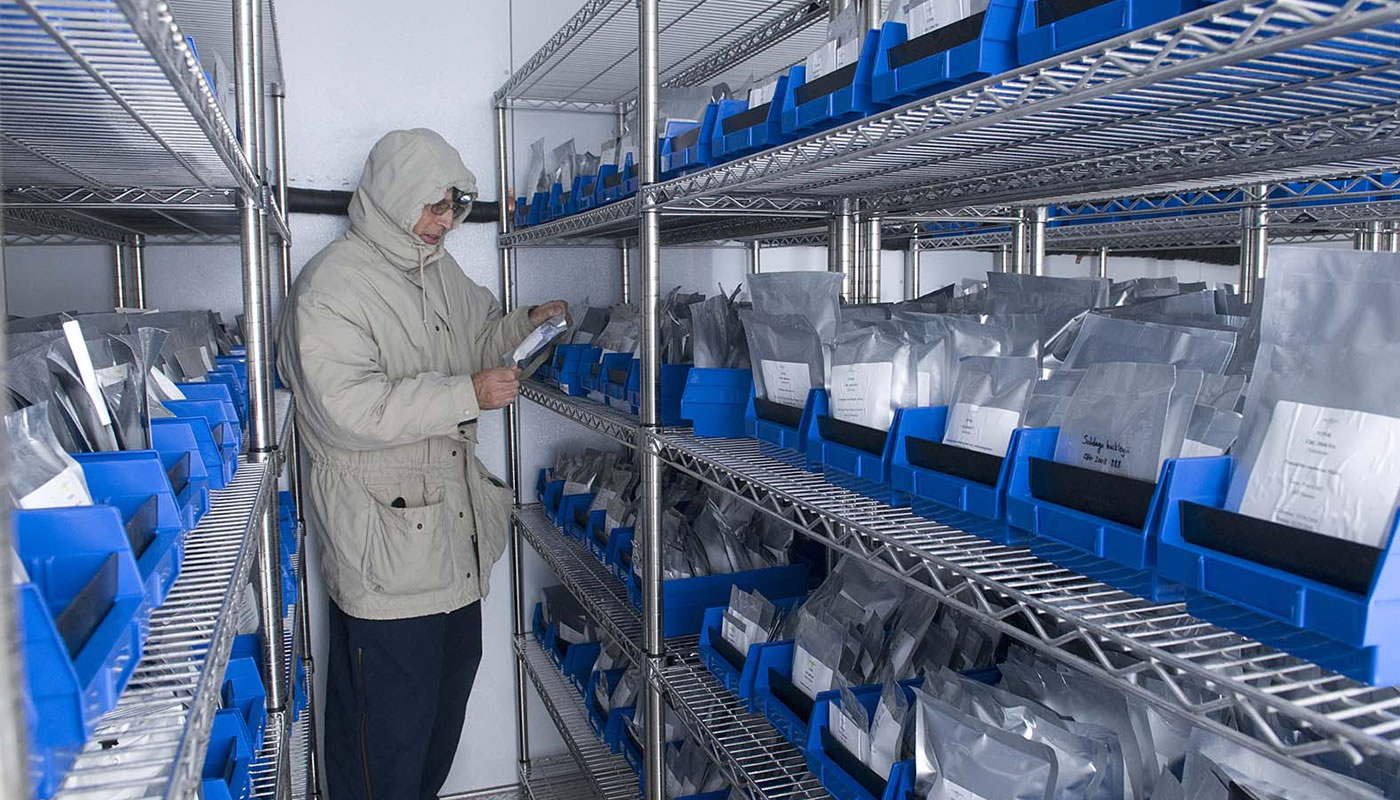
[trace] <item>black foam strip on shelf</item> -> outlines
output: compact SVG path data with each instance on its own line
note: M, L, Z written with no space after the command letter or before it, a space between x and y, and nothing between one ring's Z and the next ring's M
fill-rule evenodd
M800 427L803 409L755 397L755 413L758 418L782 424L792 428Z
M741 653L724 639L720 629L712 627L709 630L711 647L732 666L738 670L742 670L746 659Z
M1157 484L1038 458L1030 458L1030 489L1033 497L1132 527L1143 528Z
M887 779L880 776L850 753L830 732L829 728L823 728L820 733L824 754L873 796L879 798L883 797L887 788Z
M1367 595L1382 552L1379 548L1183 500L1180 505L1183 537L1187 542L1285 571L1358 594Z
M853 447L877 456L883 454L888 436L888 432L840 420L833 417L823 415L818 418L819 431L823 439Z
M771 106L771 102L750 108L744 111L724 118L721 122L721 126L723 134L730 134L764 123L767 119Z
M795 102L799 105L824 96L852 85L855 77L858 61L831 72L813 81L805 83L795 89Z
M1005 458L908 435L906 439L907 456L912 465L995 487Z
M804 722L810 722L811 716L814 709L814 701L797 688L788 678L775 669L769 668L769 675L770 688L774 696L782 702Z
M1036 27L1043 27L1057 22L1084 11L1112 2L1114 0L1038 0L1035 4Z
M905 42L890 49L888 56L889 63L892 68L899 68L936 54L944 52L954 47L977 40L981 34L986 13L983 11Z

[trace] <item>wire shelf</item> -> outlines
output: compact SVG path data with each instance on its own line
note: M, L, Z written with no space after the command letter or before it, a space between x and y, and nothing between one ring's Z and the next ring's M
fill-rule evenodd
M745 713L744 704L721 686L699 662L696 637L681 637L666 641L670 663L661 676L671 707L677 709L696 741L701 742L735 787L746 787L759 800L827 798L816 778L808 773L804 758L760 715ZM645 666L641 642L641 619L638 610L631 604L621 583L574 539L561 533L537 505L515 509L516 526L568 589L582 603L590 617L606 629L610 637L624 645L624 652L634 665Z
M1021 70L975 83L749 157L643 189L649 204L670 205L702 198L739 195L857 197L873 212L1121 196L1128 191L1151 193L1379 171L1394 163L1400 148L1395 132L1400 80L1393 67L1400 45L1392 25L1400 15L1399 0L1356 0L1339 4L1316 0L1224 0L1200 10Z
M214 54L218 54L230 72L235 69L233 4L220 2L211 3L200 0L168 0L176 22L183 34L194 36L203 68L213 76L215 72ZM270 87L284 87L283 79L280 40L273 0L262 0L263 55L264 81Z
M520 764L519 775L520 783L526 800L598 800L586 777L570 755L533 758L528 762Z
M667 641L670 659L660 674L667 696L696 741L701 742L735 787L744 787L752 797L767 800L817 800L830 797L817 778L808 771L805 757L783 738L762 715L748 712L744 703L727 690L707 671L698 654L698 637L683 637Z
M643 663L642 627L639 615L621 582L576 539L564 535L546 516L541 506L531 505L515 509L513 517L517 529L584 606L590 616L603 627L611 640L620 644L628 658L638 664Z
M829 484L820 475L799 470L762 454L756 441L745 439L703 439L669 430L656 436L664 461L746 501L845 552L852 553L996 626L1057 660L1097 674L1128 691L1275 758L1292 760L1332 753L1394 757L1400 754L1400 691L1363 685L1189 616L1181 604L1154 604L1034 557L1026 549L1004 547ZM1215 722L1218 711L1228 707L1247 734ZM1147 678L1161 680L1169 696L1155 694L1144 687ZM1183 700L1205 689L1210 699L1196 704ZM1295 739L1282 732L1287 728L1310 733ZM1314 768L1321 779L1335 781L1333 774Z
M582 397L571 397L554 388L534 380L528 380L521 383L520 396L607 436L628 447L636 447L637 420L630 415L604 404Z
M6 0L0 7L0 103L6 110L0 125L0 156L5 164L4 186L192 186L206 189L238 188L255 193L258 183L165 4L156 0L87 0L77 3L48 0Z
M799 61L823 42L826 13L827 0L679 0L661 5L658 29L659 76L663 86L694 86L710 80L726 80L736 85L752 75L765 76ZM520 99L620 104L636 97L638 69L638 13L633 0L589 0L496 92L496 100Z
M574 687L567 682L551 658L533 638L524 636L516 638L516 648L530 678L580 770L587 776L588 782L601 800L635 800L638 796L638 778L621 754L615 753L601 741L591 728L582 698Z

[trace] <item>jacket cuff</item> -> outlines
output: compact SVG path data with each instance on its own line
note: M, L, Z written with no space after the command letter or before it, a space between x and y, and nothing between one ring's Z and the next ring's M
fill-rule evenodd
M532 306L525 306L513 310L502 319L502 331L508 344L507 352L512 351L537 327L530 322L529 315Z
M456 413L460 415L453 424L475 420L480 416L480 408L471 376L462 376L455 381L452 390L452 400Z

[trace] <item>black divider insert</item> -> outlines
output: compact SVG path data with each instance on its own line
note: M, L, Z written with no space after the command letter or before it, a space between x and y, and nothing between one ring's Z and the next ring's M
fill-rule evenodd
M755 397L755 412L757 417L769 421L776 422L797 429L801 423L803 409L775 402L762 398Z
M154 539L154 531L158 523L158 496L152 495L137 508L125 523L125 531L127 539L131 546L135 558L139 559L144 553Z
M882 777L856 758L833 736L828 728L822 728L821 733L821 740L824 753L833 762L875 797L883 797L887 787L887 778Z
M765 122L771 109L771 102L757 106L721 119L721 126L723 134L730 134Z
M216 445L221 448L224 444L224 439L225 423L215 423L211 421L210 425L213 439Z
M966 43L976 40L981 34L986 12L983 11L905 42L890 49L887 60L892 68L899 68Z
M604 188L611 189L619 186L622 181L622 176L620 172L614 172L603 177L602 180Z
M624 170L626 178L630 180L637 177L638 173L638 165L634 164L629 166Z
M712 648L732 666L736 669L742 670L746 661L746 657L724 639L720 628L710 627L709 632Z
M1004 458L909 435L906 439L907 456L913 466L919 467L993 486L997 484Z
M809 723L814 709L814 701L808 697L785 676L776 669L769 667L769 678L770 688L774 696L782 702L805 723Z
M882 455L888 436L888 432L859 425L823 415L817 418L820 433L823 439L853 447L877 456Z
M174 493L179 493L188 487L191 467L191 454L186 451L167 471L167 476Z
M1223 553L1243 558L1358 594L1367 595L1382 553L1381 549L1221 509L1217 509L1182 500L1181 507L1183 538L1188 542Z
M676 135L672 138L673 148L673 155L676 150L688 148L698 143L700 135L702 131L702 127L697 127Z
M55 619L55 625L71 658L76 658L113 606L118 583L118 555L112 552L105 559L94 575Z
M566 205L570 201L571 197L571 191L565 191L560 193L560 205Z
M1033 457L1030 461L1030 488L1033 497L1132 527L1143 528L1157 484L1121 476L1087 469Z
M629 369L608 369L608 379L611 383L622 384L626 383Z
M849 86L854 82L858 61L827 74L813 81L805 83L795 89L795 102L800 105Z
M581 505L574 510L574 519L575 523L586 528L588 524L590 512L589 507Z
M1106 4L1113 0L1038 0L1035 5L1036 27L1042 27L1059 21L1078 13Z
M593 362L589 364L589 372L591 377L596 377L600 375L602 368L601 361L597 362Z

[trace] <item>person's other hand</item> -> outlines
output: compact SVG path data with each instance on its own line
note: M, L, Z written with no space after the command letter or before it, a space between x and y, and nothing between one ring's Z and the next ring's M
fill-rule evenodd
M481 371L471 376L480 410L492 410L506 407L514 401L519 391L521 370L517 367L501 367Z
M534 307L529 313L529 319L532 325L537 326L554 317L567 314L568 310L568 302L561 300L553 300Z

